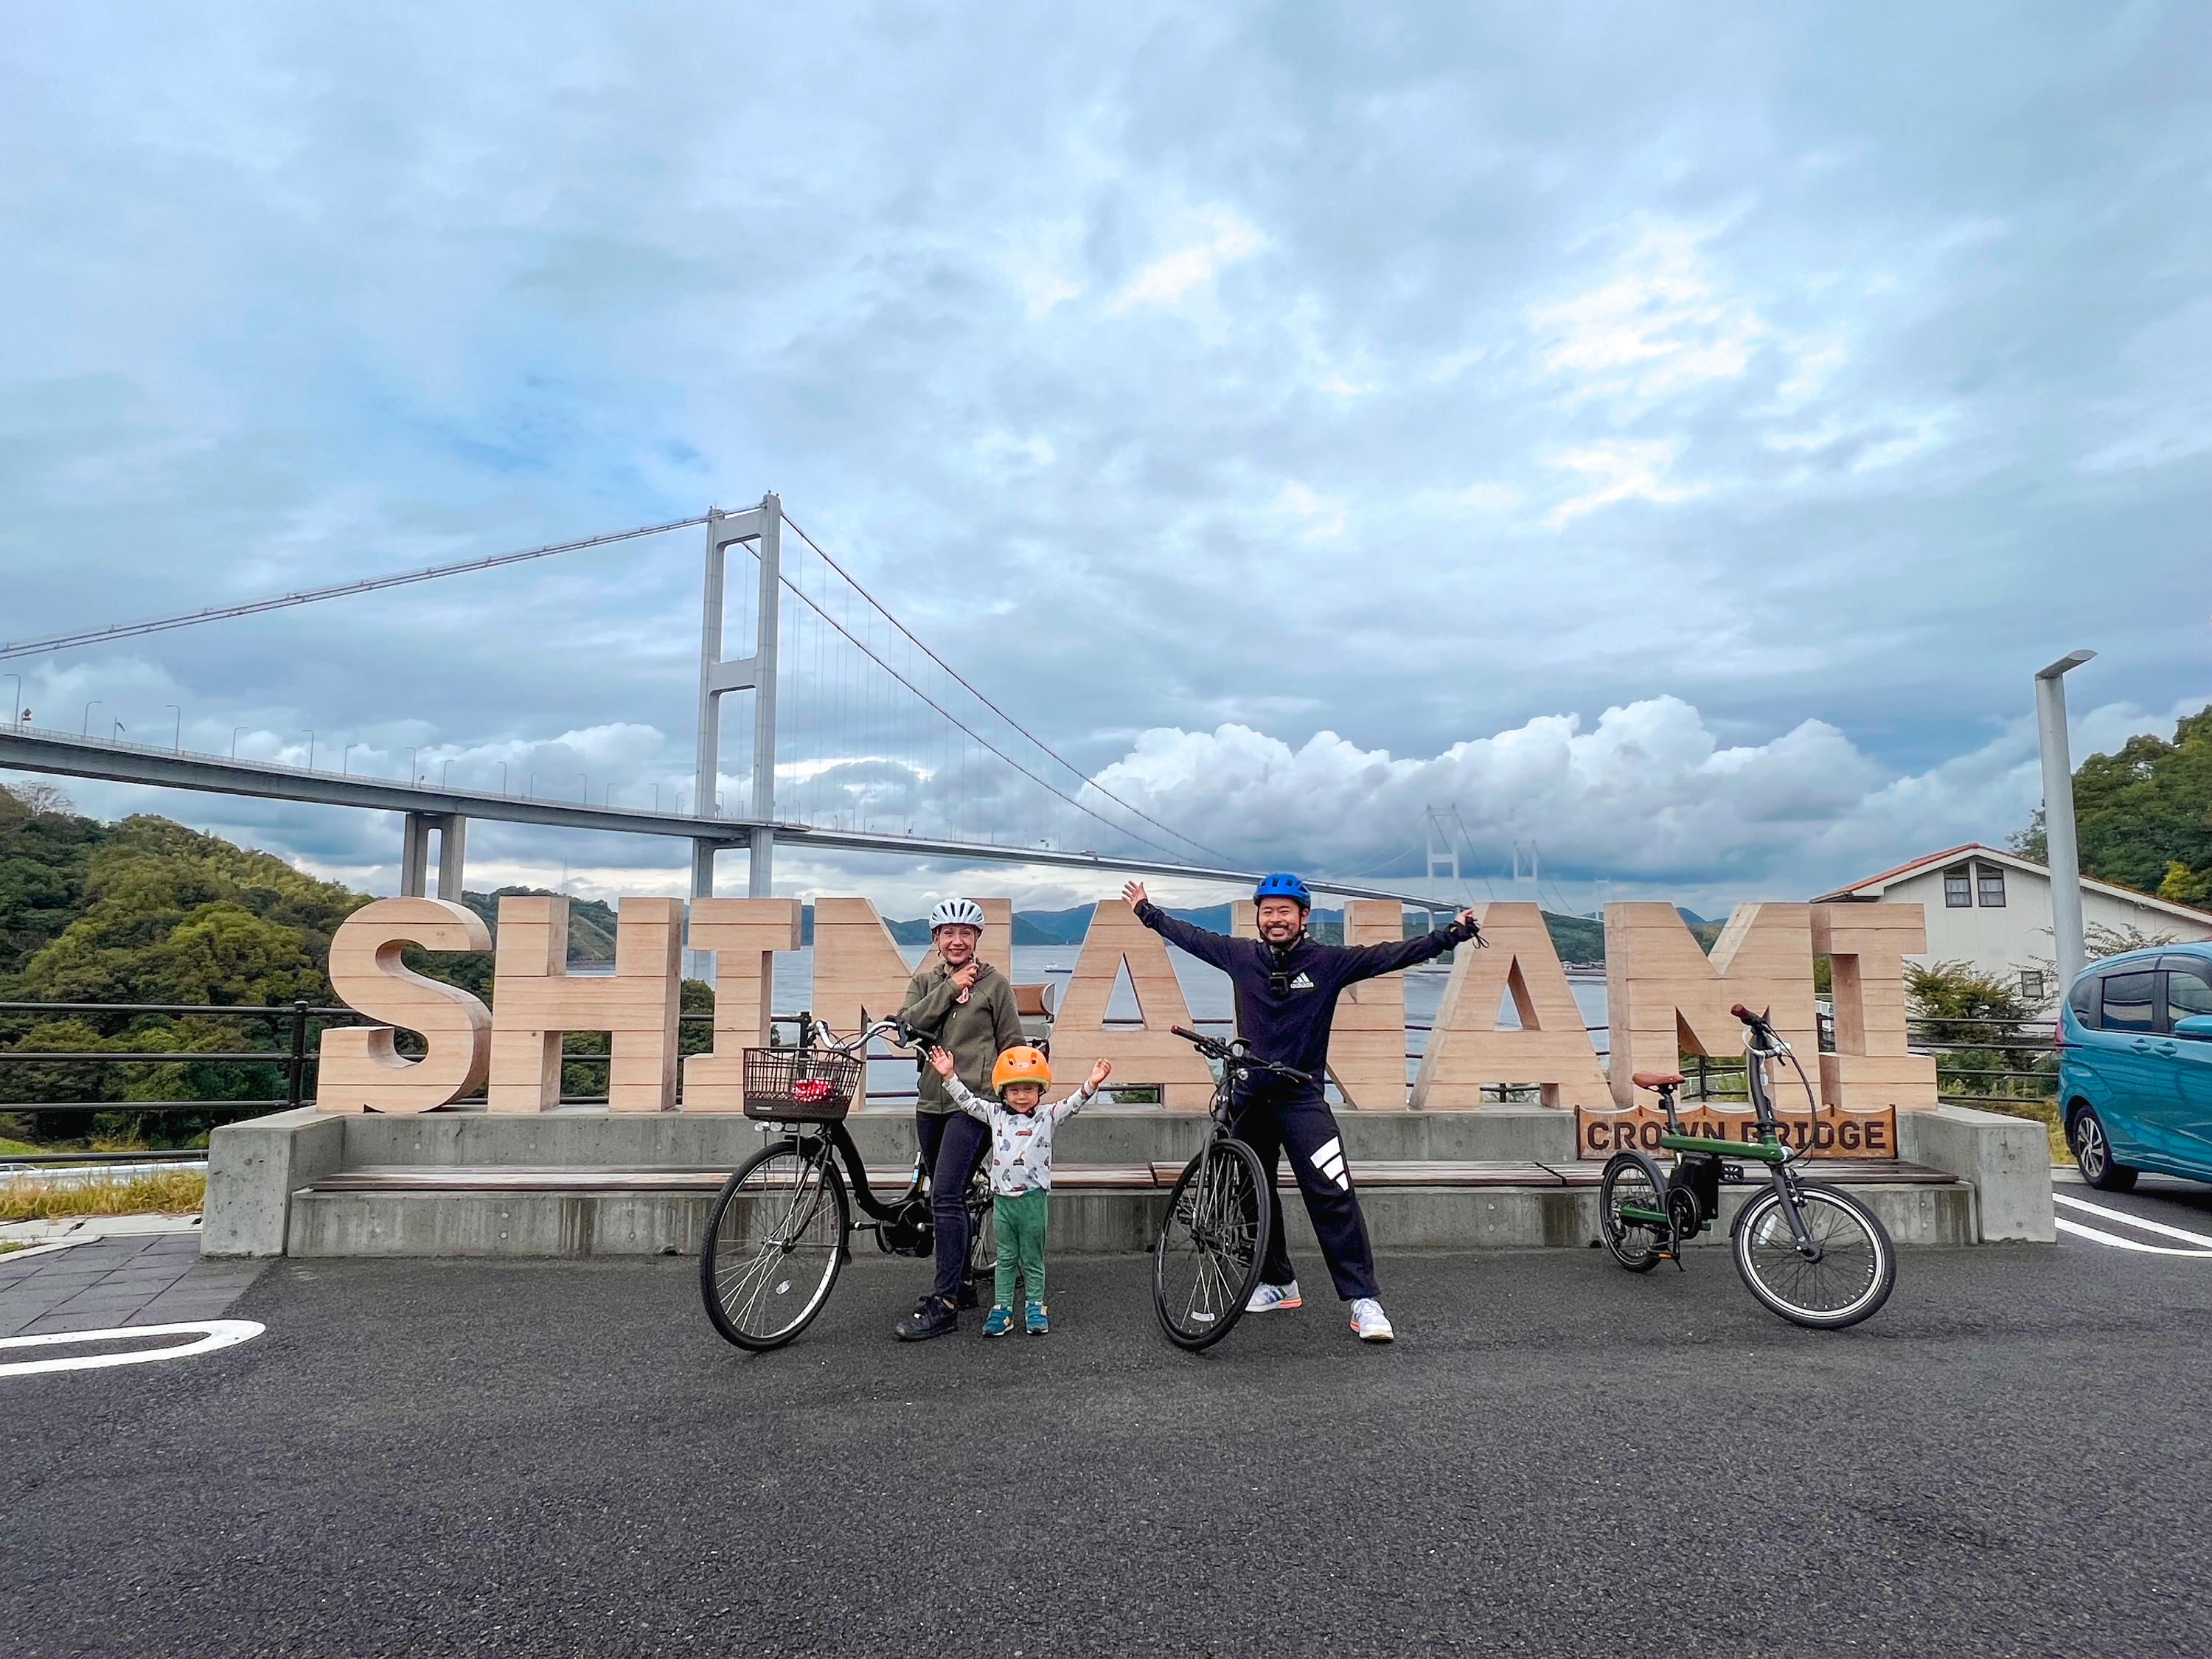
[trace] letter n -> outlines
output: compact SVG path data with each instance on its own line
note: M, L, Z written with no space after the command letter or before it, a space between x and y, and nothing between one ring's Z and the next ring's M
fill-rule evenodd
M1802 1062L1817 1058L1809 905L1784 902L1738 905L1708 958L1671 904L1626 902L1605 907L1612 1095L1623 1106L1635 1103L1634 1071L1674 1072L1684 1052L1717 1058L1741 1055L1744 1027L1729 1012L1732 1002L1771 1013L1773 1025ZM1785 1078L1794 1085L1795 1073L1782 1061L1783 1077L1772 1079L1778 1099Z

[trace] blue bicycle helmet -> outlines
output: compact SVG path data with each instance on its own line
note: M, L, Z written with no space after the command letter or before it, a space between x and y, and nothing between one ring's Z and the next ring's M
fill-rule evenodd
M1304 881L1295 873L1276 872L1265 876L1254 890L1255 902L1270 897L1286 897L1291 899L1304 910L1310 910L1312 902L1310 891Z

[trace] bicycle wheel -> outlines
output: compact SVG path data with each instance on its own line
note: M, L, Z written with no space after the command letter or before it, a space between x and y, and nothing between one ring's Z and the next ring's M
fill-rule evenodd
M1226 1334L1244 1310L1258 1280L1268 1245L1270 1223L1264 1172L1259 1157L1240 1140L1214 1139L1186 1167L1171 1194L1155 1250L1154 1304L1161 1327L1171 1342L1193 1352L1206 1348Z
M786 1139L766 1148L728 1178L711 1208L700 1251L700 1279L706 1311L717 1333L732 1343L757 1352L781 1346L799 1334L823 1306L844 1262L849 1213L844 1183L826 1142Z
M997 1255L993 1204L988 1188L979 1184L970 1191L969 1204L970 1234L966 1267L967 1281L976 1288L978 1302L990 1290L996 1269Z
M1620 1212L1623 1206L1658 1214L1666 1213L1667 1182L1654 1160L1642 1152L1626 1151L1615 1153L1604 1168L1599 1192L1599 1217L1601 1236L1614 1261L1631 1272L1645 1273L1656 1267L1671 1243L1671 1232L1664 1224L1624 1218Z
M1732 1251L1739 1273L1755 1297L1781 1317L1812 1328L1833 1329L1856 1324L1881 1308L1894 1285L1895 1248L1878 1218L1856 1200L1833 1188L1808 1184L1801 1188L1800 1214L1820 1256L1811 1260L1799 1247L1780 1196L1771 1189L1753 1198L1741 1214L1732 1238Z

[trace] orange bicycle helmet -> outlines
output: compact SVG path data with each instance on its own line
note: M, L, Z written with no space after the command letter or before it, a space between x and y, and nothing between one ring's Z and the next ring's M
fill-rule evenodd
M1042 1088L1052 1081L1048 1057L1036 1047L1018 1045L1003 1051L995 1062L992 1076L992 1086L994 1092L1001 1091L1010 1084L1018 1082L1033 1083Z

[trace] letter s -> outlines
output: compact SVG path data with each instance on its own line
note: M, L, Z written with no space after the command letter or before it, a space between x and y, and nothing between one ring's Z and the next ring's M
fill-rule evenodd
M433 951L487 951L493 941L483 919L459 903L417 896L373 901L345 919L331 939L328 975L339 999L358 1012L390 1024L326 1030L321 1036L316 1109L325 1112L420 1113L447 1104L483 1084L489 1066L490 1015L483 1003L465 990L423 977L402 965L401 951L410 942ZM428 1051L420 1061L400 1056L392 1043L395 1025L421 1033Z

